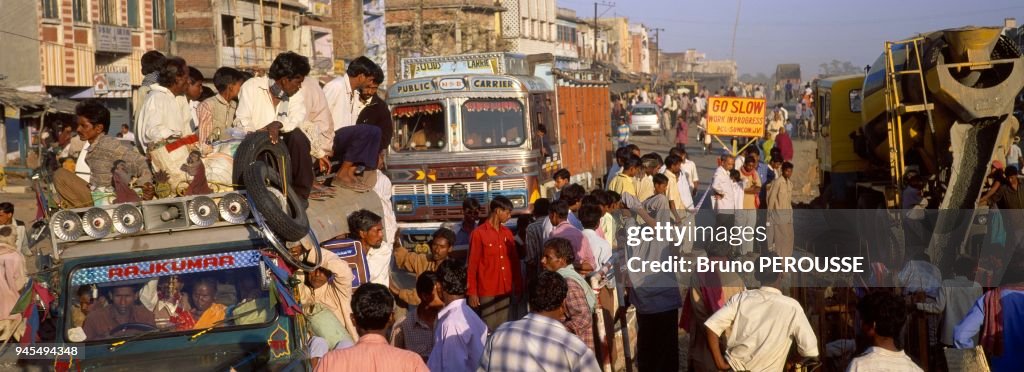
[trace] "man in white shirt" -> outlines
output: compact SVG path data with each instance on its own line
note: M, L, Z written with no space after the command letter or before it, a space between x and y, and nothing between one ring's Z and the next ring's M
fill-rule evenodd
M668 195L670 202L674 207L674 212L677 224L685 226L693 222L696 215L692 212L694 208L694 204L690 188L690 183L687 179L688 176L682 171L682 159L678 156L674 155L670 155L665 159L666 169L663 173L669 178L669 184ZM692 253L693 239L684 239L682 249L684 253Z
M186 163L192 147L198 143L198 137L193 133L190 125L191 119L190 108L184 95L189 83L189 69L185 60L179 57L169 57L159 71L158 84L153 84L141 108L137 119L140 145L148 154L155 171L162 171L167 173L172 190L176 190L188 177L181 167Z
M292 186L302 199L308 199L312 188L314 176L310 141L300 128L307 116L306 106L301 89L303 81L310 71L310 66L307 58L292 52L278 54L265 77L256 77L248 80L241 87L238 107L236 111L236 126L248 133L260 131L268 133L273 144L283 139L291 159L290 170L292 177Z
M887 371L923 371L897 346L895 341L907 320L907 316L903 298L887 291L877 291L867 295L858 304L858 313L862 321L860 330L866 338L871 340L872 344L863 354L854 358L848 367L846 372Z
M716 226L733 227L735 219L735 211L731 208L737 203L733 200L733 182L730 177L729 171L734 170L735 160L731 155L726 154L720 157L720 165L716 170L713 178L711 187L715 194Z
M810 324L799 302L782 294L778 288L783 274L769 269L755 272L755 277L763 286L758 289L744 291L731 297L724 306L712 315L704 324L706 328L706 339L717 367L721 370L733 369L739 371L783 371L793 341L797 342L797 350L802 357L818 357L817 341ZM724 355L720 349L720 336L731 327L731 332L728 338ZM764 257L770 258L778 257L770 253Z
M134 133L131 132L128 124L122 124L122 127L120 132L121 136L121 140L122 140L134 143L136 138Z
M390 275L392 247L384 245L384 225L381 217L370 211L363 209L354 212L347 217L349 229L349 238L360 241L362 250L358 253L365 257L367 265L366 269L369 274L371 282L384 285L390 285Z
M365 170L375 170L378 166L381 129L374 126L355 126L361 110L364 106L360 99L361 92L370 85L383 83L383 70L375 63L364 56L356 59L349 64L345 76L336 78L325 85L324 91L334 122L333 157L341 161L341 166L336 175L335 184L362 192L373 187L371 180L360 177L360 167Z

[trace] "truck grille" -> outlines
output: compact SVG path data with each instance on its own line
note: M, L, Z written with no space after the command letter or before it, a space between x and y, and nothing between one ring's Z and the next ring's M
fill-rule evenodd
M492 181L490 187L491 191L504 190L524 190L527 188L527 184L526 179L511 179Z

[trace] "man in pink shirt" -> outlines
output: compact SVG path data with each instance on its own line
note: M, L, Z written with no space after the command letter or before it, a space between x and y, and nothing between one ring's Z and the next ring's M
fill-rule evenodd
M397 348L389 345L384 333L395 321L393 311L394 299L388 288L380 284L368 283L360 286L355 292L352 299L352 319L361 335L355 346L345 349L332 351L326 354L316 367L316 372L343 371L401 371L424 372L429 371L421 357L413 352Z
M558 200L551 204L549 215L549 219L554 228L549 238L563 238L569 240L575 252L576 260L573 264L577 271L584 275L593 271L596 266L594 255L589 243L584 237L582 231L574 226L568 221L569 209L568 203L563 200Z

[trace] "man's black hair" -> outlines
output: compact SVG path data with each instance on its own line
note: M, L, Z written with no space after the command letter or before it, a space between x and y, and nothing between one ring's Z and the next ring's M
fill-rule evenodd
M166 61L165 55L158 51L154 50L150 50L143 54L140 60L142 74L146 75L160 70L162 66Z
M539 198L534 202L533 211L533 216L538 217L544 217L548 216L551 203L549 199L545 198Z
M642 166L641 165L641 158L634 155L630 155L623 163L622 169L624 170Z
M352 311L356 326L362 329L374 331L385 329L393 313L394 298L387 287L376 283L367 283L358 287L354 292L351 302Z
M273 80L278 80L284 78L294 78L307 76L310 72L311 68L307 57L291 52L285 52L278 55L273 62L268 72L267 76Z
M549 210L549 214L553 214L557 215L561 219L567 219L569 212L569 204L564 200L560 199L552 203Z
M102 125L104 128L103 134L110 128L110 111L104 106L100 100L96 99L88 99L76 105L75 110L75 115L83 117L93 125Z
M443 227L435 231L432 235L432 239L441 238L447 240L450 245L454 245L456 240L456 234L450 229Z
M559 196L559 200L563 200L571 206L581 201L582 197L586 195L586 191L581 185L575 184L569 184L563 188Z
M1006 177L1010 177L1019 175L1019 169L1015 166L1007 166L1004 173Z
M538 124L536 128L536 131L538 131L542 133L542 134L546 134L547 133L546 126L542 124Z
M235 83L244 82L244 77L240 71L230 67L221 67L215 71L213 79L214 85L219 92L223 92L228 89L228 87Z
M432 292L437 281L437 274L433 271L425 271L418 276L416 283L416 293L428 293Z
M350 62L346 69L346 73L349 77L353 77L361 75L372 77L373 79L375 70L380 70L381 68L374 62L370 59L364 56L361 56Z
M511 201L506 197L501 195L494 197L491 202L489 207L491 214L498 209L502 209L510 211L514 209Z
M608 206L615 202L614 201L609 191L605 190L594 190L592 193L597 200L600 206Z
M590 205L599 206L600 204L597 198L597 197L592 194L584 196L581 200L581 206L585 206Z
M199 83L201 84L205 79L204 75L199 70L192 66L189 66L189 77L192 81L194 83Z
M633 144L629 144L625 146L631 152L635 152L640 151L640 149L637 145Z
M188 74L187 63L182 57L168 57L159 70L158 84L166 88L169 88L175 84L178 77L183 76Z
M218 94L214 90L204 85L204 86L201 87L201 92L199 97L196 101L203 101L209 98L216 96Z
M668 177L663 174L656 174L652 176L652 180L655 185L666 184L668 184Z
M350 214L347 218L350 234L352 239L358 239L358 233L368 231L375 225L382 223L382 218L376 214L366 209L361 209Z
M899 336L907 317L904 301L901 297L884 290L881 290L870 293L858 302L858 311L864 324L873 324L876 334L883 337L889 337L896 338Z
M734 181L737 181L741 180L741 174L738 170L732 169L733 170L729 170L730 179Z
M8 202L0 202L0 212L3 212L9 214L13 214L14 212L14 206L12 203Z
M773 157L769 160L769 164L780 163L784 163L784 160L780 157Z
M563 168L555 172L552 177L555 180L562 179L569 180L571 176L570 172L567 169Z
M624 161L629 158L631 154L631 150L627 146L623 146L618 148L615 153L616 159Z
M551 238L544 242L544 250L550 249L554 251L556 257L564 259L567 264L572 265L576 260L574 247L573 249L570 241L564 238L559 238Z
M481 207L479 201L473 198L468 198L463 201L462 206L463 210L471 208L478 209Z
M612 190L606 190L606 195L611 199L612 203L616 203L622 200L620 195L619 193Z
M585 205L579 209L578 218L585 229L589 229L596 230L600 224L603 214L599 206L595 205Z
M88 285L79 285L76 291L76 297L79 297L86 294L90 294L90 296L92 292L92 288Z
M529 303L530 307L533 312L552 311L560 307L563 303L567 295L568 288L565 279L559 274L554 272L544 271L539 273L536 279L529 284Z
M438 265L436 270L437 278L443 291L451 295L464 296L467 291L467 274L466 267L460 262L450 259L446 259Z
M794 165L792 163L788 162L783 162L782 169L782 170L786 170L793 169L794 167Z
M954 268L954 275L962 275L966 277L971 280L973 280L976 272L977 266L977 262L972 258L965 256L961 256L955 261Z
M666 169L670 168L675 165L681 163L682 163L682 158L676 155L669 155L669 156L665 158L665 163Z
M762 286L765 286L777 282L781 275L782 274L770 268L765 269L760 269L755 271L754 275L755 279L759 281ZM769 262L779 256L773 252L769 252L762 256L762 262Z

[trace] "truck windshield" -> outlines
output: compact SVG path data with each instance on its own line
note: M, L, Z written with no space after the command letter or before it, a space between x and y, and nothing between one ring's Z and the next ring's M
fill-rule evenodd
M67 314L65 326L67 339L73 342L88 342L136 336L142 333L160 334L165 333L188 332L214 327L225 328L268 323L276 315L270 305L268 287L261 274L260 252L255 250L241 251L78 268L71 273Z
M445 127L445 114L443 106L439 102L413 105L396 106L393 111L397 140L396 151L413 151L440 150L445 148L447 144L447 137Z
M527 139L524 121L523 105L520 101L509 99L507 100L471 100L464 103L462 108L463 122L463 140L467 148L474 149L483 149L517 147L521 146Z

